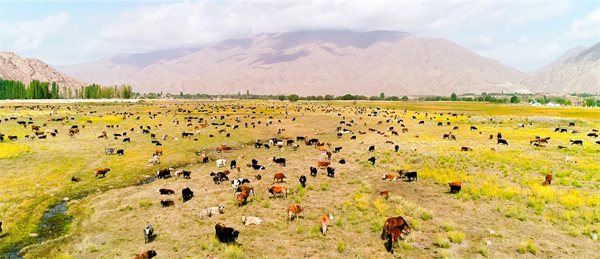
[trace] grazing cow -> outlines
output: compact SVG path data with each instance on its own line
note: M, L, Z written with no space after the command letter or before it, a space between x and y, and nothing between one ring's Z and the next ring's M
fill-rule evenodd
M320 168L324 167L328 167L330 164L330 162L328 161L318 161L318 167Z
M597 138L598 137L598 133L593 132L586 135L589 137L596 137Z
M266 144L264 144L264 148L266 149L270 149L270 145Z
M256 148L261 148L263 144L259 143L255 143L254 146Z
M478 130L478 128L474 126L472 126L471 125L470 130Z
M473 151L473 149L468 147L461 147L461 151Z
M117 150L116 153L117 156L121 156L124 155L124 150L120 149L121 150Z
M314 177L318 176L317 175L317 168L311 167L310 168L310 175Z
M371 165L374 165L376 160L376 158L374 157L372 157L367 160L373 164Z
M254 186L252 185L242 185L238 186L234 193L234 195L236 195L243 192L248 191L250 195L255 196L256 196L255 192L254 191Z
M390 174L383 174L382 179L385 180L396 181L397 179L398 178L394 175Z
M368 149L369 152L373 152L375 150L375 146L370 146Z
M317 146L316 148L321 151L329 151L329 147L325 146Z
M193 197L193 190L192 192L190 188L186 188L182 190L182 194L183 202L185 202L189 200Z
M553 181L553 175L550 173L548 173L545 177L545 181L543 185L544 186L552 185L551 184L552 179Z
M224 207L222 206L216 206L203 210L200 214L200 218L207 218L212 216L213 215L223 214L224 212Z
M163 153L162 149L156 149L154 155L160 156L164 154Z
M218 168L222 167L226 167L226 160L224 159L220 159L216 160L216 165Z
M300 182L302 187L305 188L305 184L307 179L306 178L304 175L301 175L299 179L299 183Z
M141 253L143 254L139 254L133 259L150 259L156 256L157 256L157 254L154 249L150 250L146 250L148 251Z
M581 140L571 140L569 141L573 144L571 145L579 145L583 146L583 141Z
M161 200L160 202L162 207L168 207L173 206L175 205L174 201L170 200Z
M232 160L230 163L230 169L237 168L237 164L236 160Z
M79 178L74 177L76 176L72 176L71 181L75 182L79 182L82 180Z
M107 172L111 170L108 168L100 168L98 169L93 170L95 171L95 176L97 179L99 174L100 175L104 178Z
M498 138L500 139L497 139L497 144L509 145L508 144L508 142L506 140L502 139Z
M333 219L331 213L330 213L323 215L320 219L321 229L324 236L326 235L327 229L329 225L331 219L332 221Z
M151 224L148 224L146 228L144 230L145 243L150 243L153 236L153 232L154 230Z
M278 182L283 182L286 177L283 173L277 173L275 175L274 174L273 183Z
M249 216L242 216L242 221L244 224L245 225L258 225L262 223L262 220L257 217Z
M157 171L157 177L158 179L169 178L171 177L171 173L169 168L162 168Z
M258 174L254 176L255 180L259 180L263 177L259 174Z
M148 166L160 164L160 158L159 156L155 154L153 157L153 158L148 159Z
M389 249L392 254L394 254L394 250L393 252L394 245L397 240L402 237L402 233L403 231L401 228L397 227L393 227L388 231L387 236L388 241Z
M332 177L333 178L335 174L335 168L329 167L328 165L327 169L327 173L328 177Z
M404 174L406 177L408 181L412 181L413 178L416 182L418 178L417 176L417 172L408 172Z
M356 136L353 136L349 139L353 140L356 140Z
M279 158L273 157L273 162L278 163L276 164L281 164L282 166L286 166L286 159L284 158Z
M388 236L388 234L392 229L397 227L398 228L403 232L407 233L405 234L410 234L411 230L409 225L407 223L403 218L399 216L400 217L392 217L387 219L384 224L382 233L381 238L384 239Z
M239 235L239 231L236 230L221 223L219 223L215 225L215 235L220 242L227 243L227 244L231 243L235 243Z
M394 150L395 148L395 152L398 152L399 149L399 145L395 145Z
M575 126L575 123L571 122L570 121L569 126Z
M176 193L173 190L169 189L161 189L163 188L157 190L157 192L158 192L162 195L171 195Z
M265 167L261 165L255 164L253 165L251 165L254 171L255 170L265 170Z
M565 156L565 160L564 162L565 164L569 162L570 160L573 164L577 164L578 162L577 158L570 156Z
M294 217L296 216L297 217L300 213L304 211L305 207L305 206L296 204L291 206L286 209L288 216L288 220L291 222L293 218Z
M280 193L283 194L287 199L287 187L283 186L272 186L268 188L269 194L270 192L273 196L271 197L275 198L277 197L276 195Z
M381 191L379 196L377 197L381 198L382 197L386 199L386 200L388 199L390 195L389 191Z
M239 179L232 180L232 183L231 181L233 191L235 194L235 192L238 187L239 186L243 185L247 183L249 184L251 182L247 179L243 178L239 178Z
M242 207L241 206L246 204L247 203L247 199L250 195L250 191L247 190L242 192L237 195L237 199L238 207Z
M462 185L461 181L454 181L456 182L452 182L448 183L448 184L450 188L450 193L459 192L460 192L461 188L461 183Z
M130 141L131 143L130 138L124 138L122 141L123 143L128 142L130 143Z
M115 149L113 148L105 148L105 154L108 155L112 155L114 153Z

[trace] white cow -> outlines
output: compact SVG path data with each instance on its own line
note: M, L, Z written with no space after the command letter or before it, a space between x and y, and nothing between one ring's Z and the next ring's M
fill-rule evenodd
M227 160L225 159L220 159L216 160L216 166L219 167L226 167L226 164Z

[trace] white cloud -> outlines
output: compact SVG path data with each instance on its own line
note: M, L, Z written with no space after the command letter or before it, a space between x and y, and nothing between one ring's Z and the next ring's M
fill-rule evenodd
M50 15L42 20L26 21L21 21L13 23L9 22L3 22L3 35L6 42L12 42L11 46L14 51L26 52L38 50L47 38L54 38L62 36L64 28L71 19L68 13L62 12L57 15Z
M596 9L583 19L579 18L574 19L571 26L571 30L563 34L568 39L577 40L596 39L600 38L599 31L599 27L600 11Z

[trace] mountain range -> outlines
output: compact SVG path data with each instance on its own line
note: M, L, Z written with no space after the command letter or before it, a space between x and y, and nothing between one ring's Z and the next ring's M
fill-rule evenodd
M88 83L78 79L73 78L59 72L42 61L37 59L24 59L11 52L0 52L0 78L7 80L11 80L20 81L28 85L33 80L38 80L42 82L57 82L60 87L65 86L69 88L73 88L88 85Z

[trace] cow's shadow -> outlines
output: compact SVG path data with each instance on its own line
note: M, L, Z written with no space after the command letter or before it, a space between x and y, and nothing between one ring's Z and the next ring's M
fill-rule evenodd
M157 235L156 234L152 234L148 239L148 243L151 243L156 239Z

